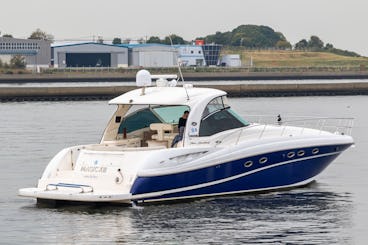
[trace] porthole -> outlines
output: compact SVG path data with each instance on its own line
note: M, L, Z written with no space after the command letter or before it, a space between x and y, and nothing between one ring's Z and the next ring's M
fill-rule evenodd
M301 157L305 155L305 151L303 150L299 150L297 153L298 156Z
M248 161L244 163L244 167L248 168L252 166L253 164L253 162L252 161Z
M259 159L259 163L262 164L266 163L268 160L268 158L267 157L263 157Z
M289 152L287 155L288 158L293 158L295 156L295 152Z
M314 148L312 151L313 154L318 154L319 153L319 149L318 148Z

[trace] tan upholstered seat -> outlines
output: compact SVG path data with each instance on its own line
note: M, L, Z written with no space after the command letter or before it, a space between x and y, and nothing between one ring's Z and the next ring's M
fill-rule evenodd
M158 123L153 123L151 124L150 125L150 129L153 130L157 131L157 134L152 135L152 139L154 139L160 141L169 140L168 137L170 137L174 130L174 128L172 124ZM169 133L164 133L167 132Z
M150 124L150 129L157 132L157 134L153 134L152 137L152 141L147 141L148 145L151 146L159 144L160 145L166 145L166 147L170 147L171 143L174 138L176 134L175 132L174 134L174 127L172 124L158 123L152 123L154 124Z

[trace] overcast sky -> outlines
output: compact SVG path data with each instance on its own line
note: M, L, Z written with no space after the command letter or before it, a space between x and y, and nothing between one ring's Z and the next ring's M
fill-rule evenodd
M368 0L220 0L140 0L61 0L57 1L49 0L22 0L18 1L0 0L0 30L2 34L9 33L15 37L24 38L28 37L37 27L54 35L56 40L71 39L92 39L93 35L101 35L106 40L115 37L138 39L142 37L156 35L162 37L174 33L183 37L187 40L221 31L229 31L242 24L253 24L270 26L276 31L281 31L292 44L304 38L308 38L312 35L317 35L326 43L332 43L336 48L347 49L368 56Z

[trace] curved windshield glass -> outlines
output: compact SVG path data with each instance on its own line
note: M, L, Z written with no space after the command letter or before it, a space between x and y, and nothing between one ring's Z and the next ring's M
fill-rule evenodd
M199 129L199 136L210 136L218 133L224 131L236 128L239 128L244 127L249 125L249 123L244 120L228 107L216 111L203 118Z
M236 118L240 121L246 126L248 126L250 123L249 122L245 120L236 113L231 109L229 107L228 111Z
M151 123L161 123L161 120L152 112L150 108L146 108L146 109L138 111L130 115L123 120L119 127L118 133L121 134L124 132L124 128L125 128L127 133L128 133L141 129L149 127Z
M222 97L217 97L209 102L204 111L203 110L202 118L204 118L214 112L222 109L225 108Z
M189 111L189 107L188 106L180 105L178 106L162 106L153 108L154 112L166 123L174 124L178 124L179 118L183 115L184 111Z
M124 118L121 123L119 127L118 133L121 134L123 133L125 128L127 133L129 133L141 129L150 127L150 124L155 123L161 123L178 124L179 118L183 115L184 111L189 110L188 106L181 105L175 106L158 106L153 108L146 105L146 108L137 110L131 113ZM132 109L137 109L136 107Z

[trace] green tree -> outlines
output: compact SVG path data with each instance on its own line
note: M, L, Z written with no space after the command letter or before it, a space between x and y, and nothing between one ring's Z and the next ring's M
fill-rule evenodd
M285 41L286 41L286 37L282 34L284 33L279 32L275 32L279 37L280 40Z
M163 41L164 44L171 45L171 41L172 39L172 44L176 45L179 44L186 44L187 42L181 37L175 34L172 34L172 35L165 37L165 39Z
M297 49L302 50L308 48L308 41L305 39L300 40L298 43L295 44L295 49L299 50Z
M311 36L309 41L308 43L308 47L313 49L314 50L321 50L324 46L324 44L322 40L317 36Z
M15 55L11 58L10 63L10 65L12 68L23 69L26 67L25 57L20 55Z
M230 32L216 32L215 34L206 36L205 39L206 43L215 43L224 45L239 46L249 47L262 48L276 47L276 45L279 41L283 41L287 42L285 36L280 32L276 32L271 28L267 26L249 25L240 25L234 29Z
M3 63L1 59L0 60L0 68L4 67L3 66Z
M151 36L147 41L147 43L158 43L158 44L162 43L162 41L159 37L155 36Z
M214 33L216 34L206 36L204 39L206 43L213 43L225 45L230 45L230 44L232 41L232 36L233 36L231 32L227 32L223 33L219 32Z
M54 36L45 32L38 28L33 32L32 32L30 36L27 38L30 39L45 40L53 42L54 40Z
M332 44L328 43L325 45L325 49L328 50L332 50L334 47Z
M1 37L13 38L14 37L10 34L5 34Z
M292 46L288 41L284 40L279 40L276 44L276 48L281 49L291 49L292 47Z
M119 38L115 37L112 42L112 44L121 44L122 42L121 38Z

